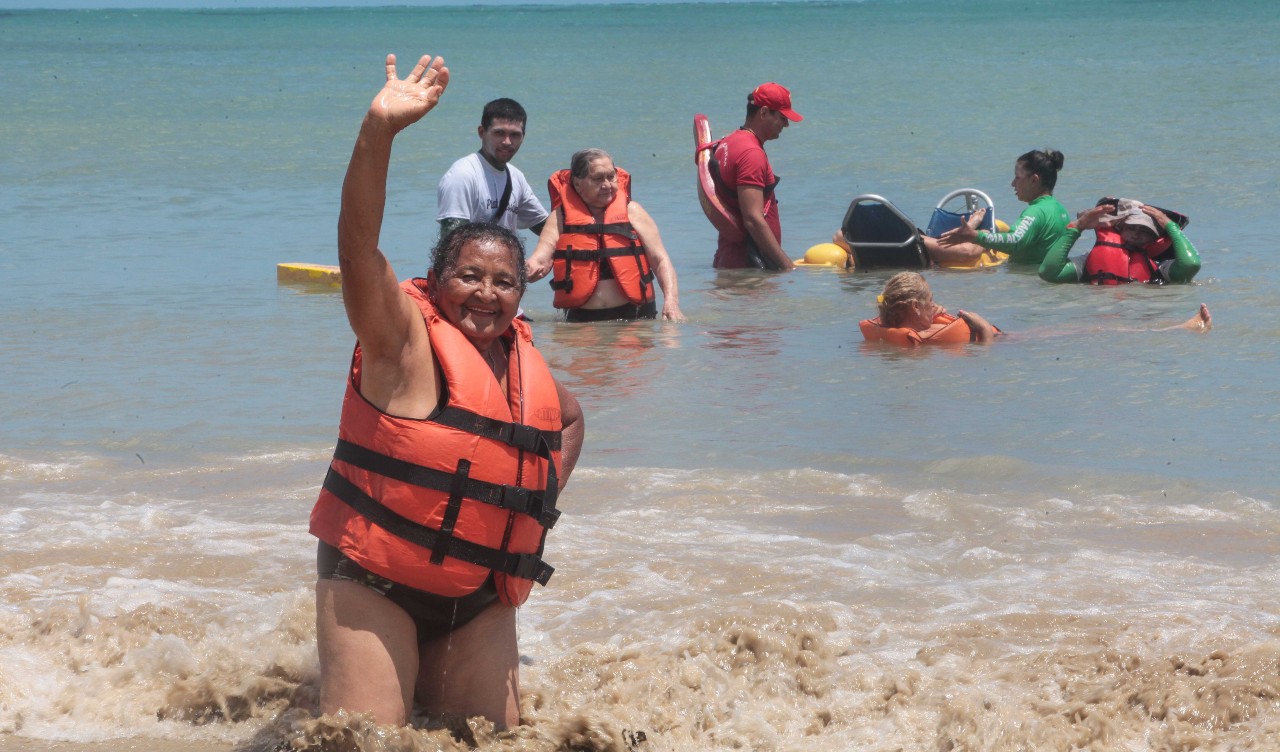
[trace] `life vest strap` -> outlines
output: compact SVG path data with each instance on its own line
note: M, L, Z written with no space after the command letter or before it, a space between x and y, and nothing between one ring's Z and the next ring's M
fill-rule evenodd
M443 409L433 418L433 422L487 438L498 440L511 446L529 451L547 459L551 459L551 452L560 449L561 433L558 431L543 431L528 425L497 420L457 407L450 406Z
M463 497L526 515L533 518L546 529L553 528L561 513L555 506L559 489L552 487L543 492L521 487L487 482L465 476L419 465L383 454L339 438L334 454L334 459L397 481L442 492L460 493Z
M584 234L588 235L611 234L631 236L634 230L633 225L629 222L618 222L614 223L595 223L576 225L565 224L561 234Z
M446 545L450 557L494 571L546 585L555 570L536 554L520 554L501 551L445 534L412 521L377 502L331 467L324 482L324 488L371 523L402 539L428 550L433 550Z
M552 258L570 261L594 261L599 259L619 257L638 257L644 254L643 246L637 245L606 248L598 250L578 250L570 249L553 251Z
M437 545L432 550L430 562L435 565L442 564L451 547L455 526L462 507L465 489L471 465L470 461L466 459L460 459L450 485L449 497L440 527L440 535L437 540Z

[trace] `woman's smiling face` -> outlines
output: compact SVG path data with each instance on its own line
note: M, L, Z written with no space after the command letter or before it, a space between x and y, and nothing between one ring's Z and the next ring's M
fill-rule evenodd
M509 248L491 238L467 242L461 249L457 261L442 277L434 282L437 306L444 317L456 326L480 349L486 347L509 327L518 310L523 291L520 286L520 277L515 256Z

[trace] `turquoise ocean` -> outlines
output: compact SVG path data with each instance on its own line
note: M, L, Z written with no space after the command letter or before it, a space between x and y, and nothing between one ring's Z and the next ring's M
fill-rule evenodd
M725 750L1280 750L1280 321L1275 196L1280 79L1280 18L1268 2L1119 0L1032 4L1016 0L873 0L836 2L296 9L0 11L0 738L0 749L299 749L329 741L330 749ZM352 335L333 288L277 284L277 262L334 263L339 187L355 134L391 52L408 68L422 52L445 56L453 78L441 106L396 142L382 247L402 277L422 274L435 233L435 182L454 160L474 150L482 103L511 95L530 111L526 142L515 161L537 189L581 147L605 147L634 177L634 196L655 217L677 269L686 323L558 324L545 281L524 298L540 349L587 412L586 445L547 551L558 572L519 612L525 726L511 733L375 729L357 718L315 720L314 543L305 526L334 442ZM694 196L692 116L705 112L717 135L741 124L747 91L770 79L788 86L804 119L769 144L790 255L829 239L855 194L882 194L922 226L943 194L967 186L987 191L1006 222L1022 210L1009 185L1016 156L1046 146L1066 154L1056 195L1074 213L1105 195L1135 197L1185 214L1205 266L1193 285L1162 287L1051 286L1024 269L926 273L940 303L981 312L1009 335L992 346L906 351L864 345L857 330L888 274L804 269L785 275L711 270L715 237ZM1188 318L1203 301L1215 316L1210 334L1155 330Z

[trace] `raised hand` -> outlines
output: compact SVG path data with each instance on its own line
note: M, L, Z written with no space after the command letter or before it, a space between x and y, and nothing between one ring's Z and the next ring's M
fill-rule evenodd
M1144 204L1141 208L1142 211L1153 219L1156 223L1157 227L1161 228L1161 233L1165 227L1171 220L1163 211L1153 206Z
M986 207L974 212L966 221L962 222L956 227L943 233L938 237L938 242L941 246L949 247L964 243L974 243L978 237L978 228L986 214Z
M396 133L420 119L437 104L449 82L449 72L442 57L433 58L429 55L423 55L409 74L402 80L397 77L395 54L389 54L386 59L386 84L374 99L370 107L369 116L386 122Z
M1109 204L1102 204L1079 213L1073 224L1076 228L1083 230L1092 229L1096 229L1102 222L1102 218L1111 214L1116 210L1116 206Z
M552 271L552 262L549 256L544 254L540 255L536 253L530 255L526 261L526 273L529 283L535 282L544 277Z

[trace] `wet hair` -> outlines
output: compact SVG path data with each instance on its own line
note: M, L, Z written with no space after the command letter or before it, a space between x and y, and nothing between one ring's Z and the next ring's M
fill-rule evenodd
M500 98L491 101L486 104L482 112L481 127L487 131L495 119L520 122L523 129L527 126L527 115L525 109L515 100L508 98Z
M925 279L917 272L901 272L888 279L879 300L879 316L881 325L888 327L899 327L905 317L905 308L915 302L923 303L932 300L932 293Z
M572 177L579 178L584 178L587 176L591 163L596 160L601 158L608 159L612 162L612 158L610 154L602 149L596 148L588 148L577 151L571 156L570 172Z
M1051 193L1056 185L1057 174L1062 168L1064 164L1064 155L1059 151L1045 148L1045 150L1032 150L1022 155L1017 159L1017 163L1022 164L1027 171L1039 176L1042 188Z
M493 223L464 223L441 237L432 251L430 269L435 279L442 282L450 276L456 267L463 247L470 243L494 242L506 247L512 256L517 272L517 283L522 294L525 290L528 282L525 261L524 247L520 239L511 231Z

